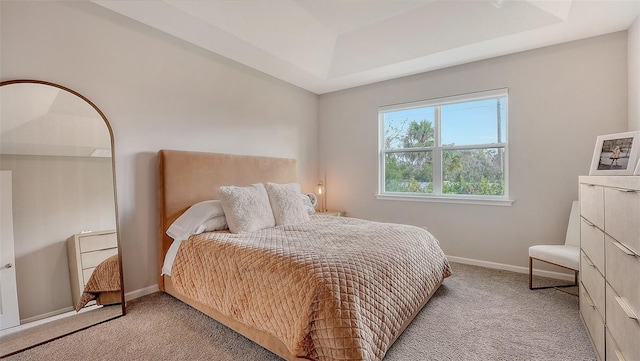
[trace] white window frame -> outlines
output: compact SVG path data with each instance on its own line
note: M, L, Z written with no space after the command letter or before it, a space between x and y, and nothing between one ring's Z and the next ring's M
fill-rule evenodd
M509 197L509 171L508 112L508 88L492 90L452 96L427 100L378 107L379 154L378 175L379 173L377 199L390 200L425 201L430 202L455 203L509 206L514 202ZM385 192L385 154L409 150L416 151L416 149L395 149L391 151L385 151L384 113L392 111L398 111L429 107L436 107L434 125L435 146L418 149L431 151L433 175L433 193ZM504 196L442 194L442 152L446 150L482 149L486 148L504 148ZM468 102L497 98L506 96L507 100L505 107L505 139L500 143L492 143L457 146L441 146L441 125L440 106L457 103Z

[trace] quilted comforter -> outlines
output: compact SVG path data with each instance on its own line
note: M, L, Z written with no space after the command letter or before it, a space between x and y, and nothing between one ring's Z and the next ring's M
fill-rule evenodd
M298 357L313 360L381 360L390 346L443 280L451 274L450 267L436 239L426 230L413 226L373 222L353 218L316 216L308 223L270 228L247 234L237 234L214 232L193 236L181 244L172 268L172 281L178 291L248 325L276 336Z
M120 283L120 276L118 259L118 255L114 255L104 260L96 267L91 275L75 308L78 313L87 303L97 298L101 293L119 291L121 286Z

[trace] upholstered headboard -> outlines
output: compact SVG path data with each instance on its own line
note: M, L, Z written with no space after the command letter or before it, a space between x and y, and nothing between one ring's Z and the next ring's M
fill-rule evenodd
M212 153L167 150L159 150L157 161L157 189L159 257L158 274L160 274L165 255L172 241L165 233L171 223L193 204L205 200L218 199L218 188L223 185L232 185L243 186L263 182L288 183L297 181L297 161L292 159ZM164 291L163 278L159 275L159 288Z

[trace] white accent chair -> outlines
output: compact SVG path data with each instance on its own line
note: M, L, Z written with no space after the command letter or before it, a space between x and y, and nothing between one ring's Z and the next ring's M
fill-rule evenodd
M573 201L570 214L564 245L538 245L529 247L529 289L538 289L562 287L570 287L578 285L578 277L580 258L580 207L578 201ZM574 271L574 283L569 285L537 287L533 288L533 259L568 269Z

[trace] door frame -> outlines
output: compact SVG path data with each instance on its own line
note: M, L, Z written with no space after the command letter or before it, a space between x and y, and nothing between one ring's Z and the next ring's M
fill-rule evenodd
M12 206L12 172L4 170L0 172L0 220L1 224L0 231L0 330L18 326L20 323L17 290L15 259Z

